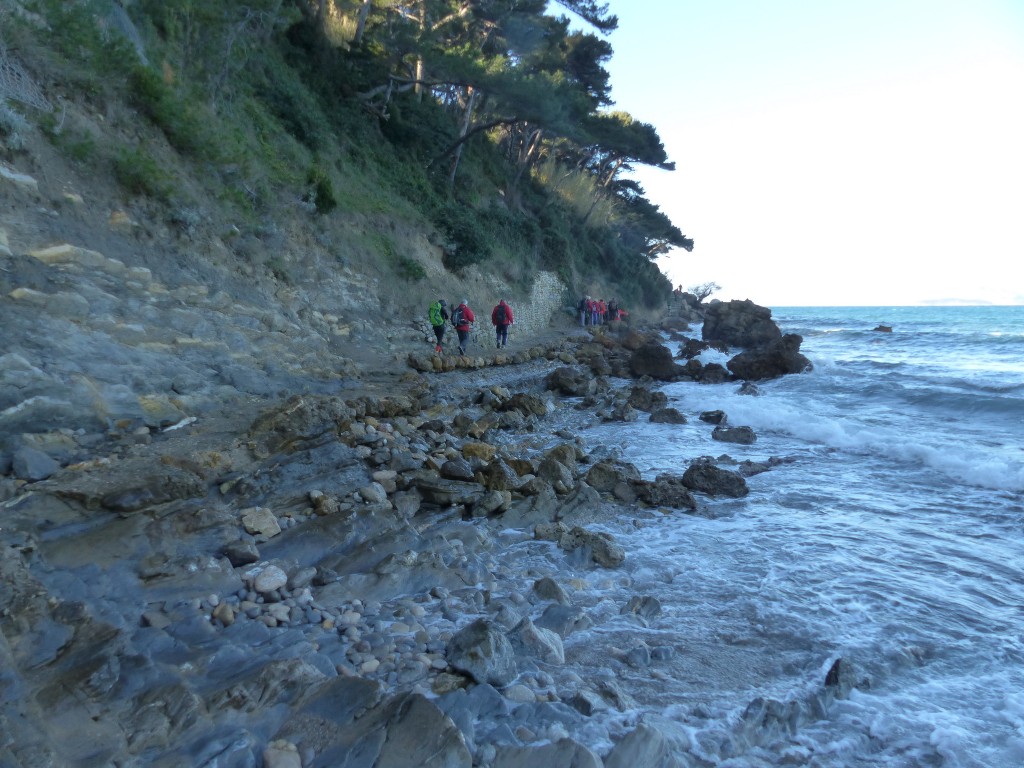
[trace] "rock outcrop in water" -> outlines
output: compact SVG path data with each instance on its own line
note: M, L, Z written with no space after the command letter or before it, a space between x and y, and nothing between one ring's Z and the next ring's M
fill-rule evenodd
M706 306L702 331L702 339L706 342L719 342L738 347L761 347L781 339L781 331L771 318L771 310L757 305L749 300L734 300L729 302L713 301Z
M727 362L727 369L737 378L749 381L759 381L805 371L811 368L810 361L800 353L801 337L796 334L783 334L771 318L771 310L748 301L735 300L727 302L711 302L706 309L702 331L703 342L741 347L745 349Z

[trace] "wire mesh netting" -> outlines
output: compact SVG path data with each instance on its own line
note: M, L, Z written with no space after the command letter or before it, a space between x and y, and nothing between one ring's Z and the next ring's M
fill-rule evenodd
M11 54L4 43L0 39L0 101L16 101L47 112L52 111L52 106L41 89L22 65Z

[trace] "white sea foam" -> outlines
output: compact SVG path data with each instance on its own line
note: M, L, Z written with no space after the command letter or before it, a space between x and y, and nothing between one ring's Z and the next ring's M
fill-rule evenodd
M690 735L677 748L717 765L962 766L969 768L1017 768L1024 763L1024 650L1020 608L1024 603L1024 503L1023 405L1018 369L1006 365L1005 350L974 345L975 365L958 351L957 333L983 339L982 321L1014 334L1024 329L1024 307L1011 312L908 309L884 315L897 326L892 339L868 332L883 315L876 310L813 309L800 321L814 372L759 384L761 396L739 396L737 383L717 385L673 384L663 389L690 421L686 425L600 424L587 431L587 443L616 449L649 477L664 472L680 474L695 457L728 455L737 461L777 456L794 460L748 479L751 495L740 500L698 496L701 516L674 514L640 525L606 526L629 554L616 575L594 571L579 599L590 599L605 622L599 634L578 641L638 639L676 647L676 657L656 665L660 704L647 703L629 717L657 716L676 723ZM759 697L802 712L795 730L752 727L743 713ZM729 425L750 425L759 437L752 446L715 442L700 412L725 410ZM664 609L640 631L615 614L621 603L636 594L657 596ZM837 657L850 665L861 687L834 701L823 689L824 676ZM849 331L814 334L814 322L827 330L842 327Z
M876 418L871 407L865 408L853 415L838 410L844 405L838 401L807 404L805 388L798 393L776 395L772 392L760 397L740 396L727 392L682 395L680 399L700 410L725 409L730 424L750 426L760 433L770 432L795 438L809 443L852 452L883 456L902 462L916 463L935 469L952 480L997 490L1024 491L1024 455L998 449L999 444L1021 445L1013 436L990 432L982 433L994 447L963 439L964 429L952 431L950 422L943 433L897 411L887 411L875 405ZM819 376L817 380L828 383L828 376Z

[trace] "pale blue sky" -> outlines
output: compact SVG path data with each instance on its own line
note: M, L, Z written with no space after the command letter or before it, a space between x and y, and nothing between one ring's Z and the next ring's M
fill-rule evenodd
M609 66L616 107L656 126L677 171L640 171L647 193L697 245L693 253L678 251L659 262L674 284L693 285L713 280L724 288L715 298L752 300L766 306L847 304L1024 303L1024 0L609 0L620 27L608 37L616 52Z

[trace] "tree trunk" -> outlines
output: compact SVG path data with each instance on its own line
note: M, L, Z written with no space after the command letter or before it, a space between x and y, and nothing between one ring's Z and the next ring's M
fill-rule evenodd
M424 90L423 82L426 76L424 60L422 56L417 56L415 68L415 78L416 82L414 90L418 101L421 101ZM419 19L420 31L421 36L425 33L427 25L427 13L426 4L424 1L420 7Z
M372 6L372 0L363 0L362 4L360 8L357 20L357 26L354 35L353 44L357 45L361 44L362 38L364 34L367 20L369 12Z
M518 154L516 171L506 191L506 197L511 208L518 208L520 203L519 188L522 176L538 153L543 133L543 128L535 128L524 142Z
M460 128L459 139L464 139L468 132L477 96L477 91L470 86L467 88L468 94L462 124ZM465 144L466 142L462 141L457 147L454 153L448 181L449 191L454 187L457 170Z
M625 158L618 158L610 169L607 176L604 180L601 186L605 188L609 187L619 169L625 161Z

